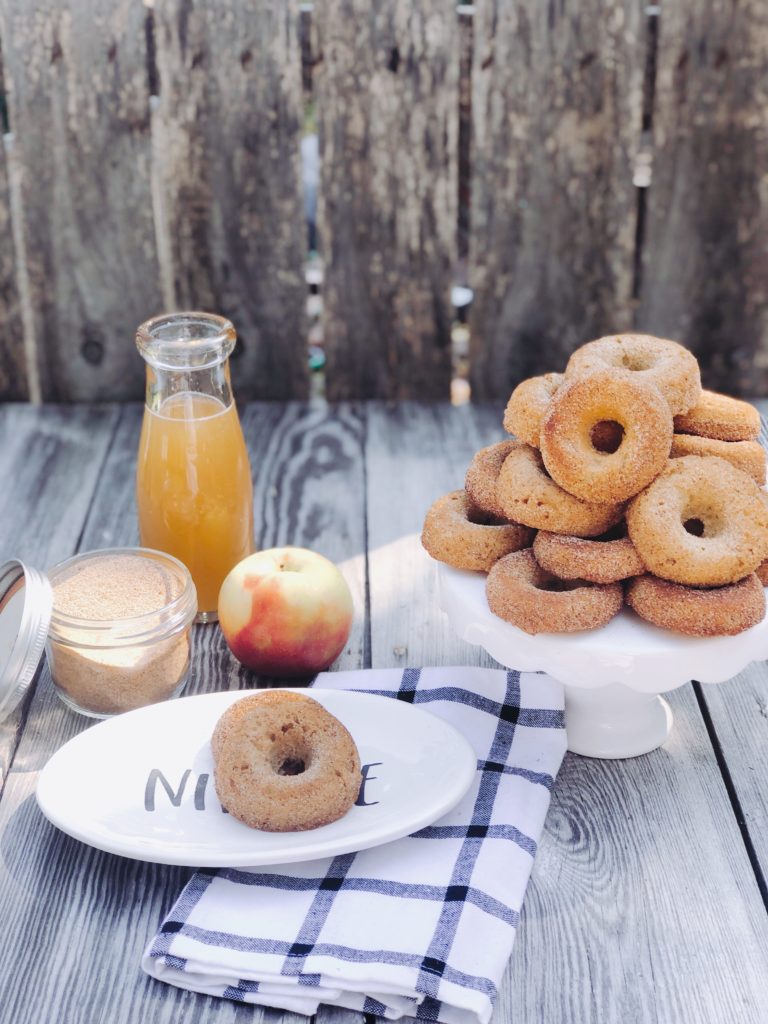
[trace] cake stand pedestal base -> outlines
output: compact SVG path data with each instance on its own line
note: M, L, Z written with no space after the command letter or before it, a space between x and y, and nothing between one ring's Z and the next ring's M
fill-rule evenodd
M608 759L629 758L650 752L663 744L670 733L673 716L668 703L660 696L637 691L618 683L588 689L565 685L566 728L569 750L583 756Z

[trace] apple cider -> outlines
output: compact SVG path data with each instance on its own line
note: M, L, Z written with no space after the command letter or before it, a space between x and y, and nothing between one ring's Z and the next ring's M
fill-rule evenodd
M181 393L166 400L158 412L146 409L140 442L137 485L141 545L170 553L186 565L196 586L200 612L215 614L219 590L227 573L253 550L253 523L250 472L246 448L235 406L224 407L217 399L205 395Z
M141 545L174 555L188 568L198 593L198 621L216 620L219 589L229 571L254 550L252 485L247 450L229 383L228 357L234 344L234 330L227 320L207 314L191 313L159 317L140 326L136 341L147 363L147 398L139 448L137 474L137 502Z

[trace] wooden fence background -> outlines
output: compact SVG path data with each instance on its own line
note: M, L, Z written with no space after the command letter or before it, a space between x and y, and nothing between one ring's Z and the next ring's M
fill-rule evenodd
M242 339L234 374L240 397L288 399L307 395L306 241L299 147L309 101L320 129L320 222L328 398L446 398L451 378L451 285L462 275L472 288L470 368L473 398L503 398L522 376L562 367L570 350L593 336L634 327L679 339L699 356L708 385L752 396L768 394L768 4L763 0L666 0L660 8L633 0L484 0L458 9L451 0L317 0L311 7L284 0L0 0L0 91L8 98L5 144L0 153L0 398L38 400L129 399L142 395L143 366L132 345L136 323L164 309L197 307L231 316Z

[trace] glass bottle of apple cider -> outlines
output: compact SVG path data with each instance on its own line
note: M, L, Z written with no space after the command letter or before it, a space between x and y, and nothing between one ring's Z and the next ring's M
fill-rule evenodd
M136 344L146 363L146 400L137 467L137 500L141 545L174 555L188 567L198 593L198 622L216 621L219 588L231 568L254 550L252 484L247 451L231 390L229 360L236 338L234 327L228 319L206 313L190 312L164 315L148 320L137 329Z

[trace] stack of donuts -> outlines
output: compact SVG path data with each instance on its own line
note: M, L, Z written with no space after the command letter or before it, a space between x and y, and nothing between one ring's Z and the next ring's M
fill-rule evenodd
M640 334L602 337L574 351L563 374L551 373L523 381L513 392L505 410L503 426L513 437L478 451L467 470L464 488L439 498L427 512L421 541L431 556L456 568L487 572L486 590L490 611L529 633L578 631L603 626L626 604L654 625L695 636L734 635L759 623L765 615L764 584L768 585L768 499L764 491L767 458L759 442L759 413L748 403L702 389L697 361L688 350L674 342Z

